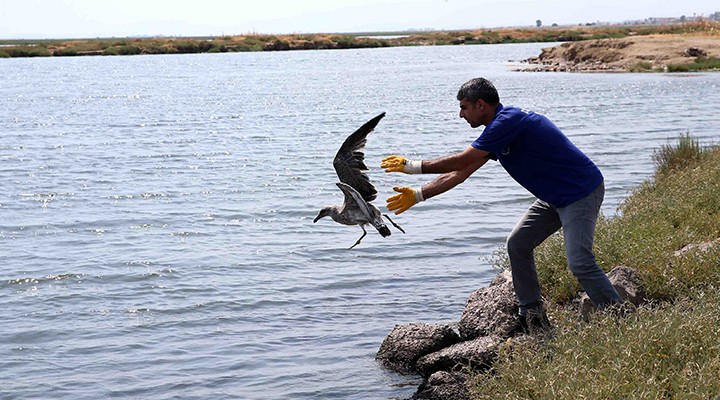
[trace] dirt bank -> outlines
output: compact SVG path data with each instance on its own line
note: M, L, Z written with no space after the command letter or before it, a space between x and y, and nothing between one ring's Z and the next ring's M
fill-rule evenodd
M637 36L619 39L603 39L563 43L557 46L543 49L541 55L525 60L530 65L518 69L522 71L541 71L586 72L598 71L605 72L659 71L667 70L667 66L693 64L698 56L713 57L720 57L720 36L674 35L649 35L647 36Z

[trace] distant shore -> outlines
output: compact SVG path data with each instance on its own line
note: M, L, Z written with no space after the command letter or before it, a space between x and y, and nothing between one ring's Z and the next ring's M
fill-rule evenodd
M581 53L589 47L636 48L638 43L650 43L641 38L694 37L705 36L702 49L708 48L706 57L717 58L716 46L720 40L720 22L701 21L689 23L654 25L621 25L488 29L453 31L415 32L394 32L347 34L243 35L237 36L205 37L106 38L61 40L0 40L0 58L128 55L214 53L235 52L311 50L443 45L459 45L550 42L572 42L572 46L564 45L556 50L544 52L536 59L529 60L534 66L528 70L558 71L578 71L601 70L631 71L636 69L655 70L660 65L655 60L674 58L676 50L665 47L674 54L646 56L640 53L634 66L618 66L618 60L597 54L583 54L577 63L569 54ZM653 39L653 43L661 43L665 39ZM718 68L711 63L709 69Z

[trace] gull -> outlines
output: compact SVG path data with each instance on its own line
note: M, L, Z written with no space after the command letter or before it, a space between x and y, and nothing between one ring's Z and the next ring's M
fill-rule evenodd
M370 202L376 199L377 191L365 173L368 169L364 162L364 148L367 141L367 135L372 132L380 120L385 116L384 111L363 125L346 139L337 153L333 161L333 165L340 181L336 183L344 195L344 203L340 205L331 205L323 207L313 222L327 216L331 217L336 222L346 225L359 225L363 231L362 235L349 250L358 245L366 235L365 225L370 224L374 226L383 237L391 236L391 232L384 222L382 216L386 217L396 228L405 233L401 227L391 220L389 216L381 213L379 209Z

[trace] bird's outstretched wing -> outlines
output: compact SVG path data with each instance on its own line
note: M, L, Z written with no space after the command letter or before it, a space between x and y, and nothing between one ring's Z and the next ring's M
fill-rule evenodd
M386 114L383 112L366 123L348 137L338 151L334 159L333 164L340 181L352 187L362 196L365 201L373 201L377 196L377 191L365 173L368 169L364 162L364 148L367 140L367 136L375 128L378 123Z

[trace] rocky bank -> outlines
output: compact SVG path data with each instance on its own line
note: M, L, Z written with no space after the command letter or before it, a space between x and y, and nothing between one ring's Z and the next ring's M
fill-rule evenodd
M400 325L396 325L382 343L376 355L377 361L385 368L403 374L418 374L425 379L411 399L446 400L456 400L471 399L469 383L471 374L491 367L501 348L528 341L539 342L551 339L551 333L543 332L527 335L518 331L518 302L515 296L510 271L504 271L488 286L472 293L467 300L463 314L457 323L449 324L420 322ZM620 265L608 273L608 277L625 301L636 306L645 302L646 298L642 283L636 271ZM571 306L583 314L591 312L594 308L587 295L581 294Z
M643 71L664 71L671 65L683 65L695 62L697 57L720 57L720 36L694 35L650 35L646 36L635 36L619 39L604 39L569 42L553 47L545 48L538 57L533 57L524 61L528 65L516 70L523 71L574 72L620 72Z
M396 325L382 343L375 358L384 368L403 374L419 374L424 380L410 400L471 400L472 374L491 368L500 351L508 346L533 344L541 346L554 338L552 332L541 332L521 333L518 329L518 302L515 296L510 271L502 271L487 287L481 288L470 294L460 320L455 323L428 323L424 322ZM635 269L618 265L607 274L610 281L625 302L621 310L629 310L648 302L642 279ZM568 304L555 304L548 307L569 307L577 312L579 317L587 318L596 309L586 294L582 292ZM690 251L705 252L720 247L720 238L708 242L688 245L673 253L676 258Z

